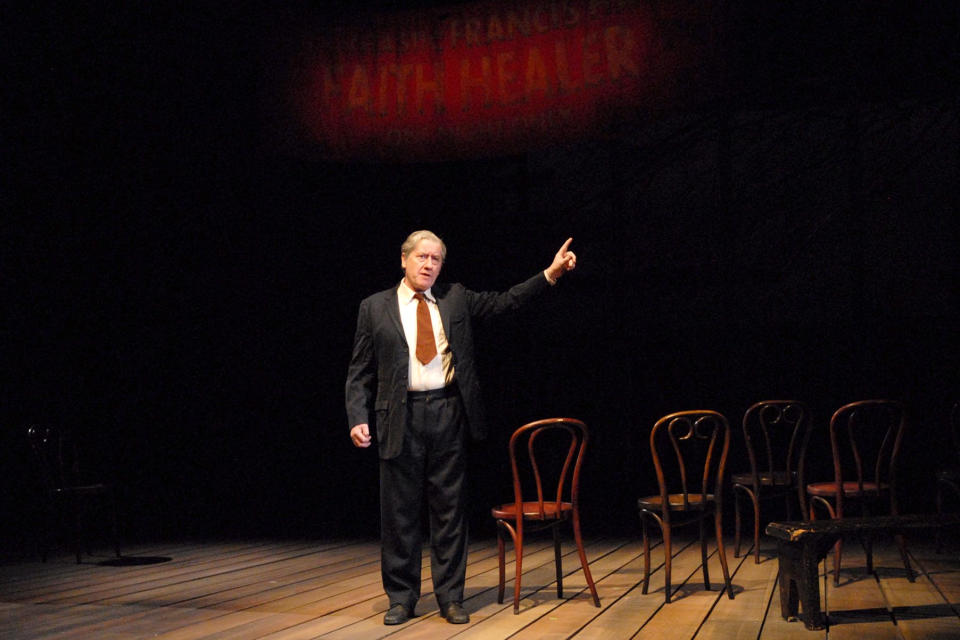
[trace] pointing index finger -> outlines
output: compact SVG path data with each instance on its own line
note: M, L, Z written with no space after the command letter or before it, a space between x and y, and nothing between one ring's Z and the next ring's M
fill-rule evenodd
M564 254L568 249L573 240L570 236L565 242L559 251L559 253Z

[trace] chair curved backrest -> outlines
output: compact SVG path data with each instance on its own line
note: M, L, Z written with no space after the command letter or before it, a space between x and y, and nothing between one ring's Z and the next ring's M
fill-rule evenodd
M858 401L842 406L834 412L830 422L830 435L835 481L838 488L835 498L838 517L843 517L843 504L845 491L841 489L845 482L854 484L859 495L878 497L889 488L892 514L896 514L895 480L896 464L906 423L906 414L902 403L893 400L877 399Z
M48 427L30 426L27 430L28 437L38 469L38 474L42 480L45 490L49 493L60 491L75 484L79 475L79 457L76 450L76 445L68 432Z
M690 510L690 494L697 494L707 500L710 495L719 505L722 491L722 481L730 441L730 428L727 419L720 413L710 410L692 410L674 413L663 417L656 422L650 434L650 445L661 497L665 520L669 518L671 495L680 496L682 511ZM665 465L670 465L674 472L665 472ZM675 500L672 508L678 508Z
M764 400L756 403L749 407L743 416L742 429L750 466L750 470L754 492L759 492L762 477L767 479L766 484L771 487L789 487L794 485L800 472L800 462L803 445L809 433L811 420L809 408L804 402L793 400ZM801 487L799 493L801 507L805 513L805 494Z
M550 418L529 423L517 429L511 437L509 444L509 454L513 480L514 499L516 504L534 501L524 498L524 488L532 483L536 493L537 510L535 515L527 514L527 518L548 519L550 513L561 515L563 502L571 503L573 510L578 510L580 473L589 435L587 427L582 421L570 418ZM558 468L557 474L548 477L543 473L546 466ZM521 468L521 451L525 452L526 469ZM518 510L518 519L522 519L522 510ZM557 451L562 456L562 460L556 457Z

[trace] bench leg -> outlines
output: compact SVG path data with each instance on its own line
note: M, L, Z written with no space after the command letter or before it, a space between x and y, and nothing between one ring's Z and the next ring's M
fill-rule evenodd
M820 608L819 579L819 561L822 556L818 551L817 545L809 543L789 543L785 541L778 541L778 553L780 570L779 581L781 606L781 615L789 621L798 618L798 604L803 612L802 618L807 629L816 630L825 628L825 618Z
M781 572L779 579L781 614L782 618L789 622L794 622L798 620L799 616L799 603L798 594L795 581Z
M785 542L778 542L778 548L779 570L778 581L780 596L781 615L785 620L793 621L797 619L799 611L799 601L796 580L794 576L795 564L794 552Z
M826 625L826 620L820 608L819 577L819 563L825 554L812 543L803 544L802 557L802 568L798 573L803 578L799 581L800 599L804 622L807 629L823 629Z

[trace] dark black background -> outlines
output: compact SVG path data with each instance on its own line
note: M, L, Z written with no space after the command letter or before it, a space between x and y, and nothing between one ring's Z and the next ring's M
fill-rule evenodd
M342 400L358 302L399 280L399 244L410 230L427 227L444 237L451 251L442 277L480 290L505 288L544 268L565 238L573 235L579 268L534 307L480 329L481 368L495 435L474 449L473 513L476 530L488 530L487 507L505 495L507 433L527 420L565 414L586 420L595 434L583 488L586 530L635 531L634 496L655 484L645 437L658 416L686 408L715 408L736 423L751 402L772 396L806 399L822 429L835 407L872 396L901 398L913 415L902 475L908 511L930 510L931 468L949 458L944 418L958 395L957 196L960 125L958 10L953 2L732 2L725 4L725 91L673 111L614 123L596 138L532 149L523 154L429 163L326 162L311 154L280 151L269 96L279 70L276 52L292 22L335 23L360 11L388 10L389 3L89 3L5 4L4 161L2 244L4 382L1 391L4 539L28 548L31 472L22 431L32 422L67 426L82 434L87 462L119 485L127 540L246 535L375 535L377 530L377 456L350 446ZM744 468L735 443L730 467Z

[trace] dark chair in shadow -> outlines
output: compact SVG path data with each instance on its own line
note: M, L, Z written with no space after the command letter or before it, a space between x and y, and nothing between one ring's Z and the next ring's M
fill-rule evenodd
M26 430L37 467L42 498L41 530L38 537L42 562L46 562L56 532L64 528L71 529L71 538L78 565L82 560L82 551L85 547L89 556L90 552L87 521L97 504L107 511L112 543L117 558L121 557L118 533L117 511L112 486L86 478L82 470L77 445L70 432L44 427L31 426Z
M800 503L800 514L807 514L805 494L798 480L800 454L811 422L809 409L803 402L792 400L768 400L755 403L744 414L742 425L745 447L751 471L731 475L735 506L734 557L740 557L741 531L741 496L749 499L753 509L753 548L755 563L759 563L759 545L761 510L761 503L775 499L785 499L787 520L793 520L793 505L795 500Z
M953 464L938 468L935 474L936 484L936 506L938 515L944 515L944 492L950 492L958 499L960 499L960 402L953 405L949 418L949 422L954 454ZM937 534L937 552L942 551L942 534L939 528Z
M817 505L825 509L830 518L867 517L872 515L899 514L896 481L896 465L906 424L906 411L900 402L884 399L856 401L836 409L830 421L829 434L834 479L805 485L809 501L809 518L815 520ZM912 582L913 576L903 535L895 536L908 577ZM834 584L838 586L843 542L837 541L834 551ZM864 539L863 545L866 554L867 572L873 572L871 539ZM808 447L803 454L803 465L811 454Z
M583 572L595 605L599 608L600 602L587 560L581 534L579 510L579 491L581 470L589 435L586 425L581 421L569 418L551 418L528 423L515 431L509 440L509 459L512 471L513 501L493 508L491 512L497 526L499 561L498 603L503 603L505 587L505 536L510 535L515 552L514 614L519 613L524 534L550 528L553 536L558 598L563 598L561 551L558 527L563 523L570 523Z
M648 520L656 522L662 532L665 556L664 573L666 603L671 601L672 528L698 523L702 567L705 589L710 589L707 561L706 528L709 521L713 520L719 557L728 597L733 598L722 533L722 499L723 477L730 440L730 428L727 419L720 413L708 410L694 410L670 414L658 420L650 433L650 446L660 492L656 495L641 497L638 501L643 536L644 556L644 573L642 593L647 594L650 574L650 540Z

